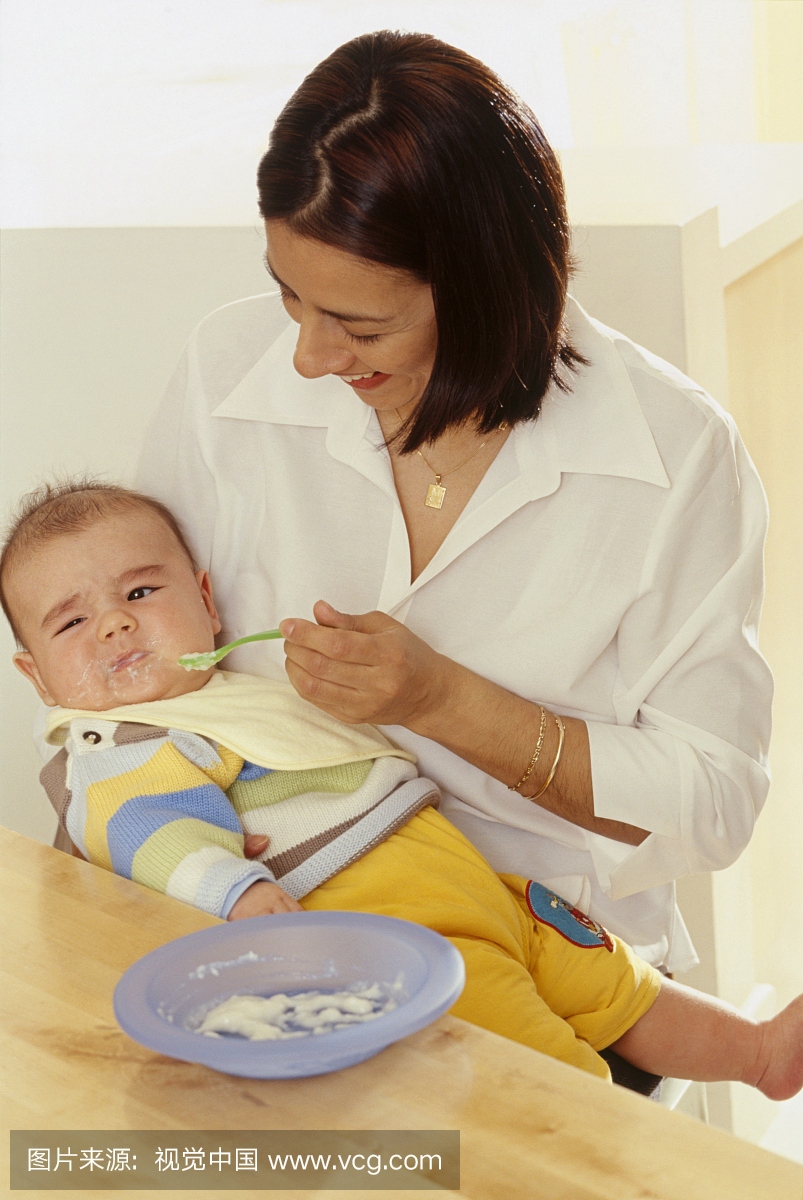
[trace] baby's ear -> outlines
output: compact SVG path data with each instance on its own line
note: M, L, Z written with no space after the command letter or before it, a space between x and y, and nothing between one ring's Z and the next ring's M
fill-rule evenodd
M212 589L211 581L208 573L204 570L200 570L196 572L196 578L205 608L210 617L213 633L216 634L220 632L222 627L215 605Z
M13 655L13 661L16 668L32 683L40 697L48 706L56 706L57 702L50 694L43 680L31 653L27 651L19 651Z

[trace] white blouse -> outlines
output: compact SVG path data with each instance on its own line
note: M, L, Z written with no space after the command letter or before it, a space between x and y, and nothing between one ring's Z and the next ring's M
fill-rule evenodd
M236 302L212 314L196 330L148 436L138 486L167 503L181 519L200 565L210 569L226 641L310 612L319 597L345 612L383 611L396 617L440 652L527 699L588 722L595 813L651 831L640 847L629 846L583 830L528 801L435 743L394 725L385 730L443 790L443 810L500 870L522 874L549 885L634 945L647 960L675 971L694 965L694 951L674 901L674 880L684 874L724 868L745 849L767 792L772 679L757 646L767 505L760 481L729 415L679 371L590 318L570 299L567 312L573 343L591 364L574 376L572 392L548 391L539 420L516 426L435 557L413 584L407 535L378 421L372 410L335 376L305 381L291 365L297 329L274 294ZM285 678L281 642L243 646L226 661L232 669Z

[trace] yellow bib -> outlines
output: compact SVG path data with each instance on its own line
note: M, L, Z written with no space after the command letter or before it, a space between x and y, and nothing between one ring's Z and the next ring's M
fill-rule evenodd
M415 762L415 756L394 746L379 730L367 724L347 725L300 698L289 683L217 669L204 688L175 698L125 706L96 713L57 707L48 715L45 734L48 743L59 745L65 742L70 721L78 717L145 724L194 733L220 743L248 761L273 770L307 770L372 759L389 755Z

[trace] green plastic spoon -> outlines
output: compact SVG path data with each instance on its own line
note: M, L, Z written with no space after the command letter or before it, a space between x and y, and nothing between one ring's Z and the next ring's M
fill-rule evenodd
M214 666L236 647L251 642L281 638L280 630L276 629L246 636L215 650L210 651L184 654L176 661L188 671L195 670L206 670Z

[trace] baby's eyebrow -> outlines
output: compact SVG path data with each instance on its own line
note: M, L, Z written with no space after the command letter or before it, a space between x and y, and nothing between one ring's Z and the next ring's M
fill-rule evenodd
M42 620L40 628L44 629L49 625L55 622L62 614L73 606L81 598L80 593L75 593L54 605L46 614Z
M145 575L165 574L165 567L161 564L149 564L132 568L124 572L116 578L115 583L119 586L123 585Z

